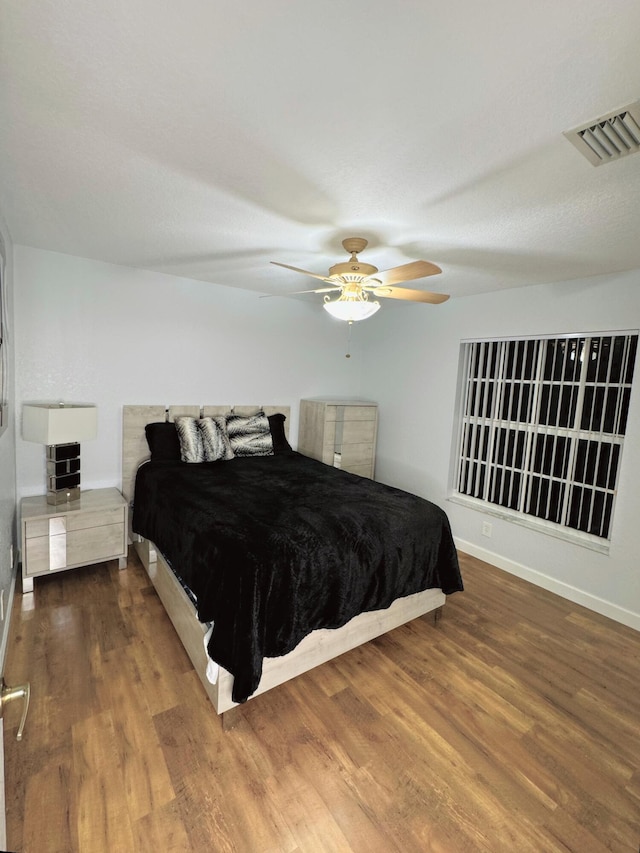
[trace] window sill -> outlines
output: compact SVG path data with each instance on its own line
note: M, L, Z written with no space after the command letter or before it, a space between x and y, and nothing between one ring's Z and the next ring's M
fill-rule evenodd
M455 493L453 493L446 499L451 502L488 515L508 521L531 530L551 536L608 556L610 549L610 541L579 531L564 528L551 522L520 514L484 501Z

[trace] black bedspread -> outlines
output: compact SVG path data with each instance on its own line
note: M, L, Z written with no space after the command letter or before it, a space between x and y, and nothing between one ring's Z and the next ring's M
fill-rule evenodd
M208 651L213 659L234 675L233 700L242 702L256 690L261 676L263 658L288 654L312 629L341 627L358 613L388 607L396 598L437 586L448 594L463 588L447 516L438 506L413 495L337 470L293 452L269 457L240 458L214 463L148 462L141 467L136 478L132 530L155 543L196 596L199 620L215 624Z

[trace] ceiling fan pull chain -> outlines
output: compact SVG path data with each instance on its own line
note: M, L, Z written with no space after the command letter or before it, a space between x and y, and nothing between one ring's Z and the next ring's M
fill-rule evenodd
M351 338L353 321L349 320L348 323L347 349L346 358L351 358L350 350Z

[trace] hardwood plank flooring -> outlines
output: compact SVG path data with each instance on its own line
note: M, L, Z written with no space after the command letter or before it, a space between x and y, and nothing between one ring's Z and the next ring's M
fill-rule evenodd
M542 853L557 851L637 853L640 843L640 634L477 560L461 554L465 592L450 597L437 627L430 618L418 619L246 704L235 729L225 733L140 563L132 553L123 572L112 562L36 580L34 594L15 598L5 676L9 683L32 682L32 703L22 743L15 740L19 703L7 707L4 727L8 848L19 853L130 853L196 851L229 853L312 853L316 851Z

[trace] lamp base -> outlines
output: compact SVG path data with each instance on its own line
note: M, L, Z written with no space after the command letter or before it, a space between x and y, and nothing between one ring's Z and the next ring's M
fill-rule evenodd
M47 504L55 506L63 507L80 500L80 486L69 489L62 488L53 490L48 488L47 495Z
M47 447L47 504L63 507L67 505L80 500L80 444L75 442L58 445L51 445Z

